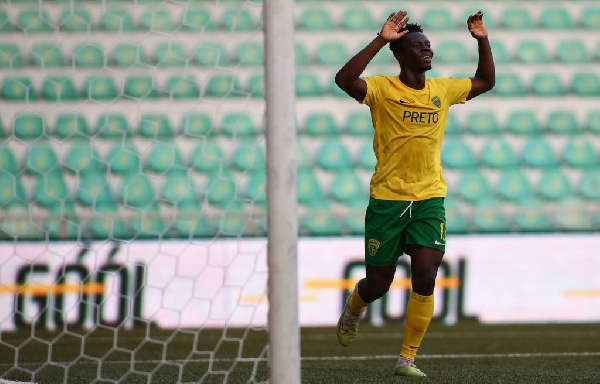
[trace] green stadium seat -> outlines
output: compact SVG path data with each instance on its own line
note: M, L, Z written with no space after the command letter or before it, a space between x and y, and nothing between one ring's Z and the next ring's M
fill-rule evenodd
M212 13L209 9L201 8L186 8L184 12L183 17L182 25L184 30L193 31L212 31L215 27L213 19Z
M251 174L251 175L246 186L245 191L245 197L257 204L263 205L267 203L266 194L266 177L265 173L261 172L255 172Z
M458 121L455 115L451 113L449 113L448 112L446 125L444 133L448 136L452 136L461 134L463 130L462 126Z
M134 20L132 16L127 9L121 8L117 9L113 8L105 11L102 15L100 23L101 28L106 31L111 32L133 32L136 28Z
M227 112L223 117L221 124L221 132L227 136L232 137L247 137L257 135L258 130L250 114L243 112Z
M20 204L24 204L28 201L25 190L22 184L20 177L17 175L12 175L4 172L0 172L0 209L4 210L12 205Z
M481 162L487 167L494 169L504 169L516 167L518 165L518 161L513 150L508 141L501 137L491 139L486 142L481 153Z
M235 59L240 65L247 66L262 66L264 61L263 53L263 49L262 42L245 42L238 44L235 48L234 53Z
M75 143L69 148L64 161L64 166L65 170L71 173L79 175L97 174L104 171L102 163L100 161L100 157L96 148L88 143Z
M306 168L312 167L314 163L311 155L308 150L307 146L301 141L296 141L296 155L297 153L296 160L297 166L299 170Z
M6 76L2 81L0 88L0 94L2 98L8 101L14 101L25 102L37 99L37 94L30 78L25 76Z
M597 167L598 165L599 159L592 144L588 139L581 137L572 137L565 146L562 153L562 159L568 166L576 168Z
M129 175L138 173L141 170L140 165L141 161L139 152L137 148L133 143L125 142L120 142L110 148L107 157L107 163L109 172L119 175Z
M192 205L198 205L199 201L199 196L194 182L185 171L171 171L166 174L165 180L160 191L160 197L165 203L178 207Z
M346 234L356 236L364 236L365 228L365 217L366 205L365 209L353 208L346 213L345 216L343 231L345 235Z
M3 217L0 222L0 235L5 239L12 241L34 240L41 241L47 240L46 232L41 226L39 222L34 220L30 217L29 208L27 204L19 202L15 202L3 210Z
M129 132L129 125L126 117L122 114L107 113L99 116L96 124L95 133L99 137L105 139L117 139L122 138L127 136Z
M381 49L370 62L370 65L391 65L389 64L397 65L397 61L389 49ZM359 46L364 47L370 43L372 39L370 39ZM430 70L427 74L428 78L432 72Z
M142 66L147 65L148 61L142 45L135 43L118 43L115 47L112 53L112 61L115 65L119 67L123 67L127 68L133 66Z
M0 33L13 32L15 31L15 27L12 23L8 16L8 14L6 10L2 9L1 11L0 9Z
M541 129L536 116L534 112L530 110L516 110L511 112L510 113L508 119L508 131L513 134L524 135L529 135L541 133Z
M571 40L562 40L558 43L557 48L557 56L560 62L571 64L576 63L585 63L589 62L591 58L587 51L585 44L580 40Z
M502 172L498 181L496 191L499 197L504 200L518 202L528 198L531 196L532 192L531 186L527 177L520 169L509 169Z
M351 56L348 54L345 43L337 41L326 41L319 44L316 49L316 57L317 63L322 65L329 66L329 65L336 66L342 65L348 61Z
M511 224L506 214L499 203L494 198L488 198L479 202L475 208L472 220L474 230L480 232L508 232L511 228Z
M350 167L352 164L350 155L347 148L342 142L335 140L327 140L321 144L318 150L316 159L317 165L325 170L332 171L338 171L342 169Z
M91 136L87 121L83 115L77 114L67 114L63 113L58 115L55 123L54 134L57 138L64 139L79 139L88 138Z
M225 66L229 64L229 59L227 55L226 51L224 47L221 43L217 42L203 42L198 45L195 50L194 55L194 60L201 66L211 67L212 68L218 66Z
M219 236L232 237L236 238L241 236L245 233L248 223L249 215L243 212L243 210L239 202L235 201L224 208L219 221Z
M335 174L331 184L329 194L335 201L346 204L349 204L354 201L361 200L367 200L368 197L363 186L363 183L355 172L350 169L345 169Z
M122 219L118 219L117 209L116 207L98 209L97 207L94 211L94 217L88 222L87 229L94 239L109 239L114 240L125 239L130 240L132 235L131 231Z
M531 137L525 144L522 150L521 154L523 165L534 168L545 168L554 167L558 165L557 159L553 149L548 142L542 137Z
M333 114L326 112L315 112L307 114L303 127L303 132L309 135L314 136L323 136L334 135L338 133L337 125Z
M498 73L496 76L496 83L493 92L500 96L511 97L524 96L526 93L521 80L518 74L514 73Z
M92 30L92 23L90 14L87 10L81 9L67 9L62 12L59 21L59 30L66 32L71 32L75 33L88 32Z
M451 13L449 9L441 7L432 7L426 9L424 13L422 18L423 24L423 28L427 31L432 31L451 30L456 27Z
M296 74L295 82L296 92L297 97L319 97L323 95L323 90L321 86L318 78L316 74L312 72L300 72Z
M196 99L200 97L200 90L199 85L196 79L192 76L187 76L175 75L168 78L166 86L166 90L173 99Z
M339 236L342 231L342 226L339 219L330 211L317 210L315 211L310 211L300 219L300 234L308 236Z
M470 225L468 222L467 217L461 210L460 206L455 202L455 198L451 195L448 195L444 203L445 208L446 224L447 232L452 234L465 233L469 232Z
M237 191L237 186L234 179L225 175L213 175L208 181L206 189L207 201L212 205L219 208L224 208L235 199Z
M511 57L508 52L502 40L491 40L490 45L492 49L493 56L495 64L506 64L511 62Z
M181 43L171 42L164 43L159 43L156 47L154 53L154 59L157 65L164 67L179 67L187 65L188 59L186 51L184 47Z
M66 201L70 200L68 189L62 173L59 169L55 169L42 176L37 177L36 183L32 195L32 200L39 206L44 208L53 209L60 208Z
M591 72L577 72L573 75L571 87L576 96L600 96L600 79L597 73Z
M19 45L12 43L0 43L0 68L6 69L7 68L19 68L25 66L25 61Z
M131 228L133 232L133 238L146 239L158 239L169 236L170 224L171 223L159 217L159 210L158 205L154 204L147 208L142 210L137 210L139 217L131 221Z
M330 79L329 87L329 91L333 96L347 100L348 96L348 94L343 91L335 82L335 78L336 74L332 72L332 75Z
M149 99L154 99L159 97L160 95L155 85L153 77L149 75L132 75L126 78L124 88L124 95L130 98L138 100Z
M263 73L258 73L250 76L248 82L248 86L247 88L250 93L252 97L261 98L265 98L265 81Z
M213 128L212 120L208 114L199 112L193 112L185 114L181 122L180 132L187 136L191 137L202 138L208 136L212 132Z
M156 8L158 9L148 9L144 11L141 17L141 27L145 30L153 32L174 32L177 27L175 22L174 22L172 14L166 9Z
M351 135L360 136L367 136L372 137L374 134L374 129L371 116L369 112L351 112L346 115L345 125L345 131Z
M143 113L140 118L137 129L137 132L141 137L149 139L159 139L173 136L173 131L171 127L170 122L167 116L163 114L153 113Z
M17 26L22 30L27 33L45 33L52 32L54 28L47 10L39 8L41 9L24 9L19 13L17 21Z
M577 199L570 199L561 203L554 215L554 223L557 231L588 231L593 228L594 222L594 217L592 213L589 209L583 202Z
M349 7L344 10L342 14L341 23L342 27L349 31L363 31L372 30L375 26L371 12L367 7L362 6L360 7Z
M79 96L72 78L68 76L49 76L44 79L42 86L42 97L48 100L54 101L58 103L65 101L70 101L77 100Z
M160 142L152 145L146 161L146 168L155 173L161 174L171 171L185 171L184 161L180 151L177 146L171 143L160 143Z
M493 112L484 110L481 110L470 113L467 119L467 128L468 132L472 134L479 135L496 134L500 132L500 129L496 119L496 116Z
M44 230L48 233L48 238L51 240L74 240L81 241L84 228L81 222L73 216L68 217L70 218L60 218L50 217L43 222Z
M55 43L36 43L32 48L30 60L33 65L38 66L43 68L56 67L62 67L68 65L60 46Z
M253 142L241 143L233 152L232 163L233 167L238 170L243 172L247 172L259 170L264 170L266 165L264 150L261 146Z
M570 29L574 28L574 23L569 13L566 8L560 8L548 7L542 9L540 16L540 22L541 26L547 29L559 30Z
M549 59L545 46L541 40L521 40L517 45L516 57L522 62L528 64L538 64L547 63Z
M550 169L543 173L539 182L538 193L539 197L548 201L562 201L572 196L572 190L569 179L561 169Z
M101 46L94 43L78 43L73 52L73 56L75 65L77 69L94 68L100 68L105 66L105 57L103 49Z
M173 223L173 230L182 238L214 238L216 231L208 217L199 217L196 211L187 212L180 209L176 218Z
M317 208L325 200L326 200L318 180L311 168L306 168L298 170L297 181L297 198L299 203L310 208Z
M518 207L514 219L516 229L522 232L549 232L553 230L553 226L549 216L544 210L544 206L536 199L530 196L530 198L519 201Z
M462 10L461 11L461 15L459 19L460 22L464 22L466 26L466 22L468 17L482 11L484 15L483 21L485 21L486 29L491 30L496 29L496 23L493 17L489 16L493 14L490 10L486 8L481 6L480 4L477 4L473 6L466 5L468 6L461 6ZM496 61L496 57L494 55L494 61Z
M156 201L156 198L153 184L145 174L141 173L137 173L126 176L123 181L119 191L119 198L124 207L131 207L141 209L148 209L152 210Z
M222 148L215 142L207 141L202 144L197 145L192 152L190 159L190 165L194 170L205 173L215 173L222 169L225 165L225 159Z
M108 100L116 100L119 96L119 91L113 77L109 76L101 76L91 75L84 80L83 93L87 96L89 100L94 101L106 102Z
M232 8L226 9L222 16L221 23L224 29L231 32L245 32L256 31L259 27L254 18L252 14L249 10L245 8L238 7L236 8Z
M34 113L28 113L24 112L15 116L13 124L13 133L16 138L22 140L31 140L39 138L46 135L46 127L45 122L42 116Z
M463 140L449 140L442 144L441 159L443 166L452 169L461 169L470 168L476 166L477 164L474 154L468 143Z
M37 176L44 175L60 170L60 167L57 156L53 148L47 144L32 144L27 149L23 161L23 167L28 174Z
M549 72L544 72L540 73L535 73L531 81L531 87L534 94L541 96L559 96L565 94L565 90L562 84L560 77L557 73Z
M19 169L15 156L10 146L6 145L0 145L0 174L4 174L15 175L18 173Z
M595 30L600 29L600 8L595 6L591 7L586 7L582 8L580 20L585 29L590 29Z
M302 12L300 16L299 27L306 30L311 31L328 31L332 30L336 27L332 19L330 12L325 8L311 7L313 8L305 8Z
M487 180L479 170L475 169L474 170L466 171L461 175L457 184L457 193L460 198L469 203L474 204L489 197L491 193L491 189Z
M547 120L547 129L549 133L556 134L571 134L579 132L579 127L576 118L574 114L571 110L557 110L555 109L549 113Z
M230 73L228 74L217 74L213 75L209 78L206 86L205 95L211 97L227 98L232 97L238 97L246 94L242 89L239 79L234 73Z
M514 8L504 8L499 19L503 27L510 30L518 30L531 29L536 27L536 26L528 9L522 7Z
M439 57L442 63L447 64L453 64L466 63L472 61L472 56L462 40L444 40L439 43L439 46L436 50L436 57Z
M372 143L366 141L360 148L358 153L357 164L362 168L369 171L374 172L377 161L373 148Z
M583 174L579 184L579 192L583 198L596 202L600 201L600 171L596 168L591 168L586 170Z
M586 117L586 126L587 128L591 133L600 134L600 111L598 110L593 110L589 112L588 113Z
M297 41L295 43L295 58L296 64L300 66L304 65L308 65L310 62L309 56L306 50L306 48L301 42Z

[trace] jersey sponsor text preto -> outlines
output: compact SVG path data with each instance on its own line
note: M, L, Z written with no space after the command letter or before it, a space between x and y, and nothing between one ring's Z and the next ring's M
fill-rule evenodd
M404 110L402 120L412 123L427 124L435 124L438 122L439 116L437 111L433 112L418 112L416 111Z

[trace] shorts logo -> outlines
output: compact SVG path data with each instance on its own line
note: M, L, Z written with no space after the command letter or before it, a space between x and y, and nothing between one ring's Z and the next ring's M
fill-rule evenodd
M434 96L431 101L432 101L432 102L436 107L441 108L441 100L438 96Z
M375 256L380 246L380 242L378 240L374 239L369 239L368 244L369 253L371 256Z

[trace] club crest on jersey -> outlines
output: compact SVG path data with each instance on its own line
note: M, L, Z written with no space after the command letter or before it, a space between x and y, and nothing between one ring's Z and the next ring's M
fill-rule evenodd
M434 96L431 100L432 102L436 107L441 108L441 100L438 96Z
M380 242L378 240L371 238L368 242L368 247L369 253L371 256L375 256L380 246Z

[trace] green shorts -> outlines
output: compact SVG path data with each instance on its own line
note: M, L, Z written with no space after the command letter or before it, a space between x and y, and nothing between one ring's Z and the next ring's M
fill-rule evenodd
M365 264L380 266L395 264L400 256L406 251L407 246L412 244L437 249L445 253L446 231L446 224L444 202L444 198L437 197L421 201L393 201L370 198L365 217Z

